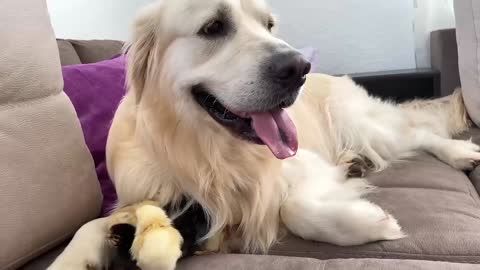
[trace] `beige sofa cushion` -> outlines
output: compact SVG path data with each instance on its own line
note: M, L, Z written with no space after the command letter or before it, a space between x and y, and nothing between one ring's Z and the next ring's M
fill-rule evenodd
M100 210L101 196L98 182L96 178L92 159L86 147L77 117L71 104L62 90L63 85L57 46L49 20L45 1L31 0L3 0L0 5L0 39L2 43L0 50L0 250L0 269L13 269L30 259L46 251L68 237L83 223L97 216Z
M94 63L110 59L121 54L124 43L120 41L110 40L73 40L57 39L57 42L62 66L82 64Z
M82 63L86 64L93 63L109 59L121 53L124 43L120 41L112 40L69 40L69 41L75 49Z
M58 39L57 42L60 57L61 65L63 65L61 66L82 64L82 63L75 49L71 43L67 40Z
M214 256L201 256L186 260L181 262L177 270L222 270L226 269L235 270L472 270L479 269L479 265L440 262L430 262L410 260L390 260L368 259L351 259L329 260L324 261L313 259L306 259L291 257L263 256L241 255L218 255Z
M442 262L438 262L411 260L366 259L348 259L322 260L307 258L292 257L272 256L230 254L224 255L199 256L182 260L178 265L177 270L273 270L475 270L479 269L479 265ZM56 256L61 252L61 249L54 251L50 254L44 256L22 268L19 270L45 270ZM113 267L109 270L141 270L138 268L123 265L118 267Z
M476 0L455 0L455 9L457 33L457 38L459 57L459 65L461 81L465 101L469 113L474 122L480 127L480 39L480 1Z

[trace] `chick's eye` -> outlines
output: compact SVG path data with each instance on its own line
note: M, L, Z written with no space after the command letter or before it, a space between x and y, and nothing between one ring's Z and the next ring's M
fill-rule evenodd
M225 32L225 23L219 20L214 20L204 25L199 34L206 37L215 37L222 36Z

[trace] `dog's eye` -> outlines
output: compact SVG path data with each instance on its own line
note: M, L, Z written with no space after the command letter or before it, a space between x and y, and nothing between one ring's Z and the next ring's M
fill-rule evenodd
M273 20L269 20L267 24L267 29L270 31L272 31L273 27L274 29L275 23Z
M267 23L267 29L271 32L272 30L275 26L275 20L272 18L270 18Z
M201 36L213 38L223 36L225 33L225 23L219 20L213 20L205 25L200 31L199 33Z

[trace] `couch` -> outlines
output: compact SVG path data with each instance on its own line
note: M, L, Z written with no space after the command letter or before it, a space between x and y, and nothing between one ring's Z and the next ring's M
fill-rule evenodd
M55 40L48 18L45 1L27 0L19 1L7 0L2 2L0 13L0 37L4 41L0 50L0 238L0 270L20 269L31 270L44 270L59 253L77 229L84 223L98 216L102 199L92 160L84 141L79 123L71 103L62 90L61 65L98 62L118 54L123 43L116 41L99 41ZM423 154L409 160L396 163L383 172L370 175L370 181L381 188L369 198L396 216L409 237L398 241L378 242L356 247L341 247L320 243L315 243L288 236L272 249L269 255L246 255L236 254L193 257L180 262L179 270L209 269L323 269L327 270L374 269L403 270L410 269L429 270L480 269L480 167L470 173L457 171L429 155ZM473 128L466 136L471 136L480 144L480 129ZM8 16L8 14L24 14L27 16Z

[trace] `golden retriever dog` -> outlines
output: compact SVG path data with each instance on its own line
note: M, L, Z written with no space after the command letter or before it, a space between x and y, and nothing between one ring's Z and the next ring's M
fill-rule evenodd
M347 77L335 77L317 74L309 75L310 63L297 51L273 34L275 20L264 0L166 0L157 2L142 11L136 20L133 39L127 50L128 66L128 91L115 116L108 139L107 154L109 172L115 184L119 199L118 208L110 217L95 220L83 226L66 249L48 269L55 270L100 269L108 265L115 239L111 237L111 228L118 224L130 224L136 228L130 254L142 270L173 269L181 256L182 236L172 224L172 219L163 208L186 197L202 206L209 220L209 231L202 239L202 252L230 252L265 253L278 240L284 228L302 239L327 242L338 245L357 245L379 240L394 240L405 236L395 218L364 197L372 188L365 179L352 177L351 167L380 171L392 162L422 151L428 152L459 170L470 169L480 158L480 147L470 141L456 140L451 137L468 129L469 124L460 91L443 99L396 104L374 98Z

